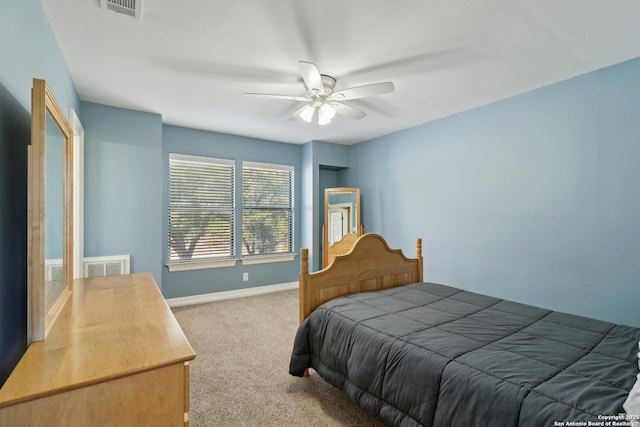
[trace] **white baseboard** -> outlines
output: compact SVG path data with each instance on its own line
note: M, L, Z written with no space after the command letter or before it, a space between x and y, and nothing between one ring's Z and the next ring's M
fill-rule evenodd
M290 282L281 284L262 286L235 290L218 292L191 296L181 297L166 299L167 304L171 307L175 307L224 300L228 299L246 297L287 290L296 289L298 288L298 282Z

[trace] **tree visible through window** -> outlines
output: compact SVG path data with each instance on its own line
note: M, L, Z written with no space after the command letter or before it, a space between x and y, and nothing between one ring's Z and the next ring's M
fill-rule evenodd
M244 162L242 172L242 200L243 204L242 213L242 256L284 254L293 253L293 167L287 166Z
M234 235L234 161L195 156L189 156L171 153L169 157L169 261L202 261L233 257Z

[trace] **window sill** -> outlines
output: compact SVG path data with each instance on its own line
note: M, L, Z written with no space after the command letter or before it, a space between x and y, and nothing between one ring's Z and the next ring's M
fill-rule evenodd
M294 252L289 254L275 255L271 255L259 256L261 255L246 257L241 259L242 265L249 265L270 263L281 262L286 262L295 260L296 255Z
M235 266L237 261L235 258L227 258L218 260L195 261L175 262L171 262L166 264L170 272L175 272L193 270L214 268L231 267Z

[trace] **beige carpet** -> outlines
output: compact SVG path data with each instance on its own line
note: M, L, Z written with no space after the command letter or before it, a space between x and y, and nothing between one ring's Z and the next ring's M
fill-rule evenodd
M226 426L385 426L385 423L369 414L350 400L343 392L328 384L313 371L308 378L291 377L288 373L289 358L298 321L298 292L294 290L177 308L172 309L197 355L191 366L191 427Z

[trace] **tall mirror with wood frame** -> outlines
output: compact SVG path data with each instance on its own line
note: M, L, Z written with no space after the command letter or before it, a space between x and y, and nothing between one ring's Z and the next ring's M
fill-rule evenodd
M43 340L56 318L71 295L72 287L72 163L72 130L47 84L44 80L34 79L32 91L32 135L29 150L28 183L28 269L27 276L29 307L28 326L29 342Z
M325 223L322 227L323 240L322 249L322 269L331 264L335 256L349 252L353 246L356 239L362 235L363 229L360 218L360 188L341 187L339 188L326 188L324 197L325 211Z

